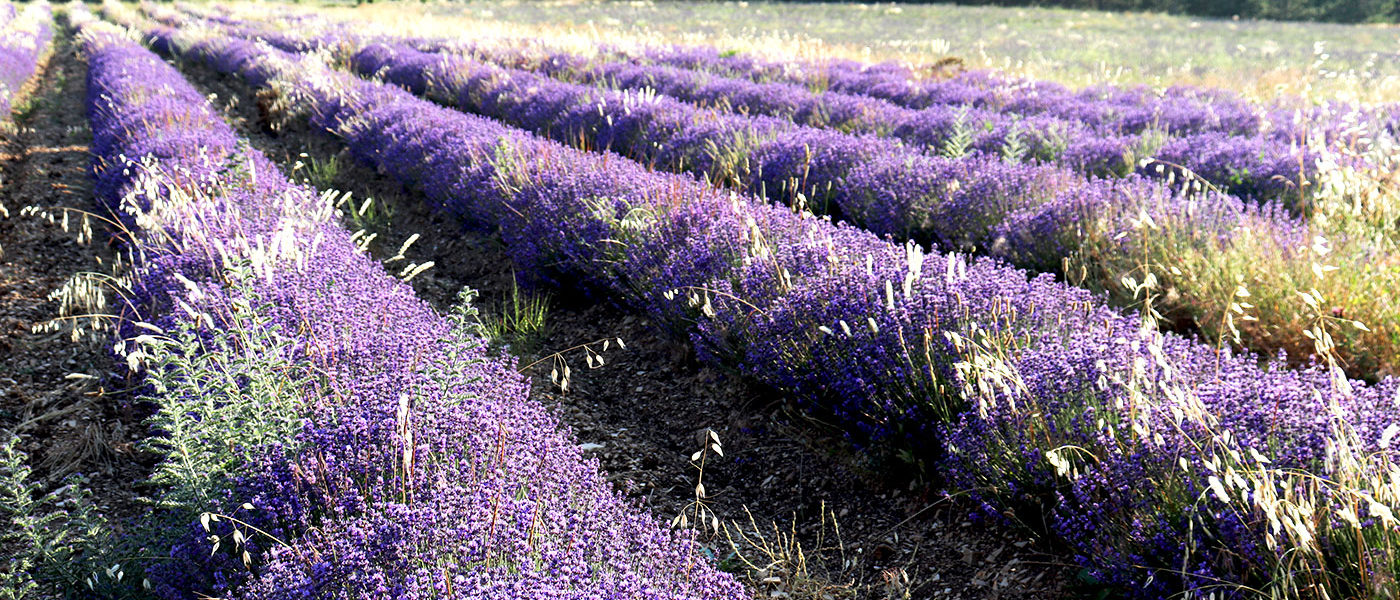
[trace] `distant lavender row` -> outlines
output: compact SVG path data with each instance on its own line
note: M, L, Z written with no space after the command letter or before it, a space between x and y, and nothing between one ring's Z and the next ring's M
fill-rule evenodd
M599 56L639 66L666 66L765 83L799 85L817 92L836 92L837 96L860 95L917 110L938 106L965 106L1026 117L1041 116L1082 124L1101 134L1122 135L1160 129L1176 135L1214 132L1232 135L1252 135L1261 133L1263 122L1258 110L1232 92L1179 86L1158 94L1143 86L1125 89L1105 85L1076 92L1054 82L1021 80L986 71L957 72L953 77L939 77L942 67L919 69L896 63L871 64L842 59L815 61L773 61L742 53L729 53L710 46L666 46L627 51L606 43L599 46ZM405 41L424 51L483 52L488 47L459 39L426 38ZM541 57L557 59L560 53L537 40L521 40L516 44L503 46L522 50L515 58L535 62ZM193 14L213 17L225 23L240 23L237 19L183 2L176 6ZM321 19L315 22L321 29L340 32L319 41L334 42L336 36L351 32L344 24ZM583 66L576 62L568 68Z
M1241 136L1265 137L1271 143L1304 144L1303 157L1287 178L1297 181L1299 173L1311 173L1319 145L1336 145L1361 150L1386 137L1393 142L1400 137L1400 102L1371 106L1332 101L1316 104L1294 97L1275 98L1270 104L1252 105L1228 90L1177 85L1157 93L1146 86L1123 88L1105 84L1073 91L1055 82L1020 79L988 71L961 72L951 77L941 76L936 66L933 75L895 63L868 64L840 59L817 61L771 61L743 53L729 54L704 46L651 47L638 52L609 50L605 45L603 53L645 64L669 65L753 80L803 85L817 91L834 91L883 99L908 108L973 107L1030 117L1044 115L1080 122L1111 137L1171 122L1173 129L1194 133L1195 144L1180 142L1162 147L1157 158L1191 167L1212 182L1262 178L1256 173L1246 173L1240 167L1253 163L1236 146L1264 146L1266 142L1241 140ZM1261 154L1253 164L1265 163ZM1235 192L1248 193L1236 185Z
M219 5L196 5L185 2L175 2L176 12L172 12L147 4L142 4L141 9L157 20L167 25L179 26L191 23L190 17L220 26L229 32L246 37L255 36L284 51L300 53L324 47L334 39L357 37L359 35L348 28L335 26L315 13L296 14L285 10L268 9L273 17L283 28L279 30L274 30L260 23L249 22L231 15L227 8ZM303 23L307 24L310 31L320 32L320 35L307 35L306 31L291 33L285 31Z
M1309 129L1332 129L1335 125L1317 117L1348 115L1394 135L1400 131L1400 103L1374 109L1334 103L1327 107L1306 108L1299 102L1285 99L1272 106L1254 106L1228 90L1175 86L1158 93L1145 86L1127 88L1105 85L1089 87L1076 92L1054 82L1018 79L987 71L960 72L951 77L941 76L940 69L915 69L897 63L868 64L839 58L819 61L772 61L741 53L722 53L708 46L677 46L647 48L638 53L613 51L603 47L603 52L641 62L667 65L764 82L779 82L806 86L817 91L835 91L884 99L904 107L969 106L986 108L1028 116L1045 115L1081 122L1104 133L1138 132L1165 122L1184 132L1241 135L1267 134L1277 139L1297 141L1310 135ZM1329 140L1342 131L1329 131Z
M1253 356L1229 356L1185 338L1142 331L1136 317L1115 312L1083 292L982 259L925 254L857 230L716 190L692 179L659 173L615 155L581 152L484 119L437 107L395 88L335 73L312 61L239 38L149 29L158 44L282 93L316 127L340 137L356 157L422 192L433 208L499 232L519 270L534 279L606 293L690 336L703 360L724 363L852 426L859 439L882 439L946 450L948 475L957 484L996 480L996 486L969 486L989 507L1008 512L1033 506L1100 581L1128 586L1136 596L1158 598L1183 589L1215 591L1222 582L1261 583L1273 558L1261 543L1268 521L1208 503L1165 505L1152 481L1174 481L1198 491L1207 489L1208 457L1172 416L1178 398L1147 382L1181 381L1240 442L1283 465L1321 469L1329 403L1338 402L1367 441L1396 418L1394 379L1373 387L1352 383L1354 393L1335 393L1326 371L1263 369ZM1034 413L999 406L967 411L966 399L977 394L968 370L971 346L1008 343L1003 358L1022 386L1008 398L1035 408ZM995 432L1020 429L1032 418L1040 429L1096 457L1077 466L1074 480L1059 479L1042 449L996 447ZM1151 451L1113 452L1113 428L1131 423L1156 445ZM1154 396L1155 411L1135 402L1137 393Z
M247 310L262 312L268 336L288 336L289 360L317 378L303 389L305 424L295 438L241 450L247 460L235 473L200 474L231 479L228 492L187 510L234 514L262 531L212 552L205 528L191 516L175 534L180 541L146 572L159 597L333 598L741 598L742 587L704 562L685 537L668 531L614 491L554 417L528 397L529 384L512 361L441 317L359 248L315 190L289 183L276 166L238 137L198 93L171 66L118 32L94 26L85 35L98 197L137 225L139 299L169 332L211 314L213 328L248 322ZM229 288L229 259L251 261L255 276ZM251 573L236 550L245 542L255 552ZM229 520L214 520L215 535L232 535Z
M1157 126L1185 133L1217 132L1229 134L1258 134L1262 122L1249 103L1229 91L1174 87L1159 96L1144 86L1128 89L1104 85L1075 92L1055 82L1017 80L989 71L969 71L942 78L935 68L932 78L898 63L867 64L852 60L832 59L821 61L772 61L741 53L720 53L717 49L703 46L672 46L645 49L638 59L685 68L748 78L754 81L795 83L816 89L864 95L888 100L905 107L920 108L942 105L962 105L988 107L1028 116L1045 114L1081 122L1101 132L1140 132Z
M38 2L27 5L22 15L16 16L13 4L6 2L0 10L0 15L9 15L0 26L0 119L8 119L12 111L16 93L34 76L40 59L49 49L53 36L51 7L45 2Z
M1298 195L1298 182L1311 176L1314 160L1304 158L1300 142L1278 132L1243 134L1243 125L1225 131L1203 126L1200 111L1174 106L1155 108L1161 113L1149 124L1111 128L1043 111L1027 114L1000 106L977 103L944 103L921 109L906 108L879 98L832 91L817 94L803 86L787 83L760 83L665 65L647 65L625 60L600 62L564 52L533 53L496 45L427 43L497 64L535 70L559 79L632 91L652 90L687 102L788 119L804 125L892 137L945 154L959 154L973 150L1010 159L1059 163L1087 175L1111 177L1137 172L1149 175L1158 173L1153 165L1139 166L1141 159L1151 158L1186 167L1209 182L1246 198L1265 200ZM1246 106L1241 113L1221 120L1258 121Z
M974 156L955 159L929 155L888 140L796 126L788 121L764 117L753 118L700 108L667 98L613 92L554 80L524 71L503 69L461 57L423 53L406 46L370 45L353 54L350 62L361 74L372 74L471 112L477 112L564 142L590 148L610 150L668 170L688 172L791 204L800 193L811 209L854 222L874 232L962 249L992 249L1025 265L1054 270L1078 240L1057 230L1078 218L1077 212L1122 197L1140 198L1153 190L1149 185L1132 194L1112 194L1110 182L1085 183L1067 171L1051 167L1006 164L994 158ZM232 33L262 40L257 29L239 25ZM1030 223L1034 232L1016 229Z

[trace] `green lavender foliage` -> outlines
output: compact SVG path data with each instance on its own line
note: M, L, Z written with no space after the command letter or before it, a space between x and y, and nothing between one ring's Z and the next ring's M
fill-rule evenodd
M0 599L6 600L30 597L37 594L39 586L33 575L36 564L42 557L43 551L40 547L18 546L29 541L36 532L25 528L21 523L34 523L38 509L34 496L39 492L39 484L30 480L31 471L27 464L29 458L17 448L18 437L11 435L0 447L0 510L4 513L5 521L0 543L16 547L18 551L8 559L0 573ZM38 520L46 520L43 515L38 515Z
M45 492L43 484L34 478L28 456L18 448L19 437L9 434L0 444L0 547L11 553L0 567L0 600L69 596L75 590L110 598L127 597L136 590L137 578L126 578L127 568L111 538L112 526L92 503L87 480L79 475L69 476L55 489Z
M255 275L244 265L235 265L226 273L232 308L217 327L210 327L207 315L186 319L169 335L141 335L128 343L125 351L145 367L148 390L143 399L157 406L148 424L156 434L142 445L160 459L150 476L155 512L118 536L115 527L93 506L85 479L74 476L49 493L33 476L14 436L0 444L0 548L15 551L0 567L0 600L42 597L96 596L106 599L144 596L141 556L155 556L213 503L244 463L246 451L273 443L290 444L303 425L305 395L324 388L321 378L289 358L291 341L270 319L268 306L247 283Z
M151 390L149 397L158 407L149 424L163 435L151 437L143 446L162 458L150 478L160 491L156 504L177 513L186 523L210 507L210 499L227 489L231 476L241 467L249 450L273 444L291 444L304 423L304 393L315 388L317 376L290 358L293 336L283 334L269 316L269 307L247 283L255 275L245 266L234 266L228 273L232 304L225 323L205 328L196 327L194 318L185 322L171 337L148 339L147 381Z
M971 148L973 141L973 129L969 119L969 109L966 105L957 109L955 115L954 129L951 135L940 150L940 154L946 157L954 159L964 157Z
M1001 153L1003 159L1010 162L1020 162L1024 160L1028 154L1029 148L1024 139L1023 123L1017 119L1012 125L1003 145Z
M451 379L452 375L465 370L460 367L473 363L476 359L467 358L468 352L483 343L489 336L490 326L483 323L481 316L475 305L479 292L471 287L463 287L458 294L458 301L446 316L451 328L450 339L444 340L442 345L445 350L444 369L429 365L427 371L431 379L440 383Z

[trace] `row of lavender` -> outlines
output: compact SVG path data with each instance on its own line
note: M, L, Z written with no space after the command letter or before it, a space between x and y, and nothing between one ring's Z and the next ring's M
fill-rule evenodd
M1275 205L1253 206L1214 192L1173 194L1144 179L1085 182L1073 173L1051 167L1003 164L988 156L969 156L956 161L866 139L798 127L770 131L752 119L675 102L626 93L592 94L587 86L573 86L513 70L470 74L462 61L445 64L394 42L392 69L382 73L411 88L444 71L448 89L434 96L439 101L524 126L570 143L641 139L637 147L614 148L666 168L722 178L789 203L799 191L810 208L852 221L875 232L933 242L943 248L991 254L1038 272L1054 272L1111 296L1115 303L1137 305L1141 297L1120 284L1125 273L1139 280L1149 271L1163 284L1159 307L1175 327L1199 330L1205 339L1227 340L1262 354L1286 353L1295 364L1308 362L1316 344L1300 323L1322 323L1333 331L1337 354L1352 376L1371 378L1400 370L1400 312L1374 298L1394 286L1387 271L1373 269L1395 253L1388 230L1395 221L1366 198L1370 191L1342 197L1331 183L1340 172L1383 179L1386 170L1366 166L1372 161L1388 165L1381 152L1358 158L1352 151L1329 148L1323 154L1332 170L1311 181L1304 199L1310 213L1328 215L1317 222L1293 217ZM364 42L348 25L309 21L295 32L218 15L219 22L243 35L299 51L325 45L350 54ZM1234 301L1241 286L1254 291L1254 308ZM1325 317L1299 299L1305 294L1340 318ZM576 110L550 119L551 111L563 105ZM482 94L486 103L474 107L467 92ZM733 138L712 138L706 130L733 133ZM1348 131L1345 119L1324 124ZM577 105L558 100L572 93ZM1309 268L1319 260L1323 270Z
M740 53L723 53L704 45L645 48L632 59L745 78L758 82L779 82L797 84L813 89L870 96L911 108L964 105L990 108L1027 116L1048 115L1081 122L1103 132L1139 132L1155 126L1185 133L1219 132L1234 134L1258 133L1261 120L1248 104L1229 92L1181 87L1170 88L1160 96L1143 87L1126 89L1104 86L1073 92L1062 85L1046 81L1018 81L990 71L961 72L951 77L939 77L941 68L928 73L897 63L869 64L848 60L778 62Z
M1310 177L1315 161L1292 131L1274 130L1267 135L1243 135L1235 133L1260 119L1245 105L1231 105L1232 111L1218 116L1195 105L1143 108L1111 132L1079 120L1042 112L1026 115L1002 107L986 108L973 104L938 104L925 109L910 109L879 98L832 91L816 93L803 86L784 83L760 83L669 66L593 60L566 52L523 53L519 47L431 42L414 44L431 48L440 46L497 64L527 68L567 81L634 91L650 90L685 101L791 120L803 125L891 137L953 157L975 151L1009 160L1057 163L1089 176L1121 177L1134 172L1150 176L1159 173L1158 165L1184 167L1210 183L1243 197L1259 200L1298 199L1301 182ZM1209 130L1203 122L1220 121L1224 132ZM1149 121L1146 110L1158 110Z
M499 232L518 268L536 279L610 295L691 337L703 359L731 367L799 399L808 409L842 419L858 438L940 449L946 476L1005 517L1034 510L1096 575L1144 597L1241 585L1268 586L1274 567L1284 560L1273 541L1295 534L1271 529L1272 515L1237 510L1202 492L1215 488L1221 463L1199 422L1229 432L1223 437L1282 466L1324 471L1325 442L1334 426L1356 428L1371 449L1395 416L1393 379L1374 387L1334 379L1323 369L1292 371L1259 367L1254 356L1226 356L1207 346L1140 327L1140 319L1107 308L1086 293L997 264L956 255L925 255L917 246L893 244L861 231L711 188L690 178L658 173L616 155L585 153L488 120L436 107L399 89L338 74L309 59L218 32L149 28L156 47L190 56L280 93L315 126L341 138L357 157L422 192L434 208Z
M1167 164L1186 166L1207 180L1245 197L1270 198L1295 195L1313 164L1303 143L1310 141L1300 119L1281 107L1267 112L1225 92L1175 88L1158 97L1145 89L1121 90L1107 87L1072 94L1062 86L1045 82L1011 82L984 72L966 74L950 81L914 82L910 70L892 65L863 66L866 76L840 78L839 90L809 91L802 64L783 64L791 81L775 81L771 76L776 64L741 56L719 57L712 48L661 48L632 53L603 46L595 59L553 50L530 39L514 45L480 44L450 39L400 40L421 50L458 52L507 66L526 67L570 80L635 90L650 89L683 100L791 119L807 125L893 136L918 145L959 152L974 150L1016 158L1057 161L1092 175L1120 175L1138 170L1151 175L1156 169L1141 169L1138 160L1152 156ZM348 28L321 22L320 27L330 32L318 41L332 46L343 40ZM272 32L284 49L315 47L317 43ZM1327 140L1342 136L1341 118L1325 129ZM837 62L834 73L850 75L856 64ZM229 24L238 20L196 9ZM1354 142L1362 133L1344 130Z
M268 159L239 139L206 100L166 63L116 29L89 23L82 38L89 65L89 93L98 197L131 224L138 257L138 303L159 315L159 329L196 336L175 354L218 352L257 356L269 349L221 340L272 340L276 345L255 369L286 378L272 390L238 390L259 380L249 373L229 378L234 388L202 389L208 373L180 371L181 361L157 362L149 397L163 414L173 407L202 406L201 419L235 409L291 423L286 435L250 436L254 423L192 423L193 432L170 428L161 444L196 443L166 450L168 464L157 471L184 473L166 484L158 512L176 524L174 548L146 571L150 586L162 597L484 598L739 598L742 586L703 563L686 537L668 531L616 494L553 416L528 397L528 384L511 359L486 350L467 311L445 320L357 247L351 234L337 225L331 203L311 189L290 183ZM238 456L214 472L183 472L174 462L232 451ZM164 354L156 337L143 338L147 358ZM182 485L198 493L173 494ZM178 397L203 391L207 398Z
M1281 99L1270 106L1255 106L1226 90L1176 86L1158 93L1145 86L1125 89L1109 85L1088 87L1076 92L1054 82L1017 79L989 71L960 72L951 77L927 76L924 70L889 62L872 65L849 60L831 59L820 61L774 61L739 53L720 53L717 49L703 46L648 47L638 52L603 49L603 53L643 64L659 64L763 82L774 82L801 85L817 91L832 91L881 99L908 108L968 106L1028 117L1046 116L1078 122L1105 134L1133 133L1159 128L1182 134L1213 133L1235 136L1267 135L1276 139L1305 140L1311 136L1309 129L1323 128L1327 140L1365 135L1344 130L1340 124L1368 123L1374 133L1395 134L1400 121L1400 104L1374 108L1334 103L1310 107L1295 99Z
M4 23L0 25L0 114L8 118L13 108L15 97L35 74L44 55L49 50L52 40L52 9L47 3L42 1L28 4L22 14L17 14L13 4L4 2L0 15L4 15Z

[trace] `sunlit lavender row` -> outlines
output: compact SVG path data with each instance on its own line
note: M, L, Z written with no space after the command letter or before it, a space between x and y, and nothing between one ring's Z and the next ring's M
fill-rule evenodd
M1389 576L1390 563L1352 561L1344 551L1386 538L1396 497L1386 483L1362 491L1365 476L1386 473L1396 381L1370 386L1343 378L1331 364L1293 371L1158 330L1139 315L1119 312L1085 292L984 259L924 251L681 176L659 173L615 154L583 152L500 123L433 105L397 88L332 71L314 57L298 56L210 29L148 27L156 47L196 60L282 96L292 112L339 139L360 159L422 193L434 209L500 234L518 270L541 284L586 289L642 311L694 341L703 360L729 367L800 399L810 412L844 421L854 440L926 450L948 479L1009 521L1042 521L1100 581L1112 582L1136 597L1159 597L1189 591L1247 596L1249 589L1289 596L1321 588L1344 597ZM1334 514L1362 519L1355 529L1330 527ZM1361 497L1369 508L1349 509Z
M405 46L434 53L463 54L511 69L501 74L539 84L511 67L524 67L568 81L642 93L653 92L683 101L754 115L769 115L812 127L895 138L942 156L961 157L975 152L1010 160L1059 163L1087 175L1114 177L1136 172L1150 176L1186 168L1210 183L1246 198L1296 201L1301 195L1299 181L1309 176L1315 159L1307 154L1305 134L1294 129L1274 129L1260 136L1260 117L1250 105L1234 99L1225 106L1204 106L1183 94L1171 96L1179 105L1139 107L1121 123L997 107L989 109L971 101L915 110L882 99L836 92L815 93L795 84L759 83L662 65L636 64L635 60L604 58L599 61L564 52L522 52L519 48L471 44L453 40L390 39L385 41L402 55ZM358 35L355 29L329 26L329 33L312 38L252 27L228 17L214 17L217 22L240 25L243 35L255 35L290 51L373 43L377 37ZM484 67L472 60L455 59L451 71L474 72ZM810 152L818 157L830 151L832 142L822 139ZM357 63L357 68L388 68L403 65ZM1313 132L1320 139L1336 139L1342 132ZM432 59L422 55L398 59L422 64ZM428 78L405 74L407 84L427 82ZM691 120L711 120L710 111L698 112ZM1037 90L1021 90L1028 97L1038 97ZM1120 96L1144 96L1140 89ZM809 186L818 189L829 182L818 181ZM769 134L775 125L759 126ZM1347 131L1353 140L1362 134ZM709 172L712 178L728 174ZM651 140L656 147L666 140Z

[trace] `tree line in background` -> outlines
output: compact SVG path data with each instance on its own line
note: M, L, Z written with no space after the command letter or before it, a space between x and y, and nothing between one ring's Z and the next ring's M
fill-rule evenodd
M1228 18L1232 17L1281 20L1303 20L1351 23L1368 22L1395 22L1400 19L1400 0L952 0L960 5L1036 6L1117 11L1146 11Z

